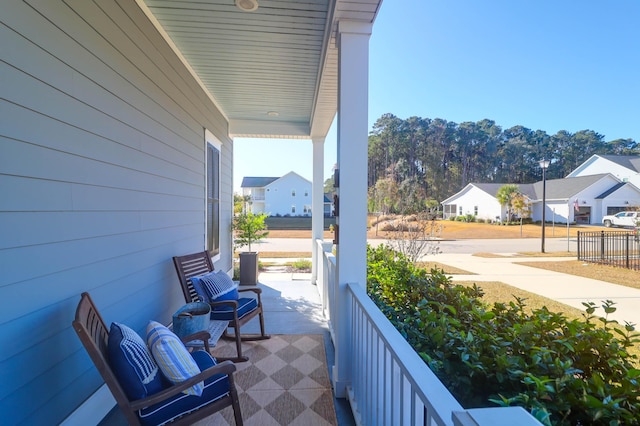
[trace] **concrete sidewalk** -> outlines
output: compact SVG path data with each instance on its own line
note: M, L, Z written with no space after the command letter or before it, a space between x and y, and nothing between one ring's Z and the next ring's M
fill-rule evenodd
M498 281L566 304L579 309L584 310L583 302L594 302L598 308L594 314L601 316L605 316L601 306L603 300L611 300L615 302L616 312L610 315L608 319L615 319L621 324L628 322L640 326L640 290L587 278L515 264L517 262L554 261L576 260L572 257L566 257L524 258L520 257L488 258L479 257L468 254L439 254L428 259L468 271L478 275L452 275L453 280L474 281L481 285L481 281Z

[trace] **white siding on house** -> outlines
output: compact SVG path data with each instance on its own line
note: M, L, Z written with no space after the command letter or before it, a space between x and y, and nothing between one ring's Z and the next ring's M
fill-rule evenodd
M567 201L549 200L546 204L547 208L545 214L545 218L546 222L562 223L566 224L567 219L567 215L569 212L569 220L572 221L574 220L571 212L573 208L573 204L570 205L571 210L569 209ZM539 202L532 205L531 219L535 221L541 221L542 217L542 202Z
M477 210L476 218L495 221L496 217L500 218L504 217L503 210L496 198L486 192L472 185L468 185L461 192L446 200L446 204L456 204L456 210L455 216L473 214Z
M589 160L572 172L569 176L583 176L610 173L621 181L627 181L640 188L640 175L633 170L627 168L608 159L597 156L593 156Z
M6 2L2 7L0 32L3 48L0 126L0 271L0 336L2 375L0 406L4 424L58 424L103 383L70 326L81 291L90 291L107 322L122 321L141 333L150 318L169 323L172 313L184 302L170 257L205 248L204 206L204 128L208 129L222 141L221 216L221 258L215 266L224 270L231 268L231 240L228 232L232 211L232 142L227 135L227 123L134 2L72 0L65 2Z
M584 190L579 192L574 198L578 200L579 207L583 209L588 208L589 214L589 224L594 224L601 223L601 202L595 198L617 184L618 182L613 176L609 175L593 184ZM575 218L576 213L574 210L573 217ZM570 200L573 204L574 199Z
M311 206L311 182L307 180L295 173L290 172L265 187L265 202L263 211L272 216L284 216L288 215L295 216L311 216L311 212L304 214L304 205ZM296 209L292 214L292 207Z
M602 223L602 216L609 214L607 209L611 207L627 209L634 208L640 208L640 191L635 187L629 185L625 185L620 188L602 200L602 206L598 213L597 219L597 223Z

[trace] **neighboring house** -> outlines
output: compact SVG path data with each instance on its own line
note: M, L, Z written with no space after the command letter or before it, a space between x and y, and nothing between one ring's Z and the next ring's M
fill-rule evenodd
M250 208L253 213L265 213L271 216L311 216L311 200L312 182L294 172L290 172L280 178L268 177L244 177L241 186L244 196L249 196L251 201Z
M326 217L333 217L334 215L333 200L333 194L329 193L324 193L324 205L323 212L324 212L323 216Z
M602 216L623 210L640 198L640 189L631 184L622 182L610 173L549 180L546 181L546 220L563 223L572 222L591 224L601 223ZM470 214L480 218L489 220L506 219L506 208L502 207L496 198L497 190L506 184L492 184L470 183L459 192L442 202L445 220L452 217ZM543 181L532 184L518 184L520 191L527 197L531 204L531 218L535 221L542 220L542 203Z
M505 184L496 184L490 183L486 184L480 183L469 183L459 192L448 198L442 202L444 214L443 218L448 219L452 217L467 215L473 215L479 218L492 221L497 220L499 221L506 216L506 209L502 207L496 198L497 191Z
M266 212L265 208L266 198L266 186L279 179L278 177L243 177L241 185L242 195L245 197L249 197L249 204L244 207L254 213L262 213Z
M622 182L628 182L640 188L640 156L599 155L592 156L577 168L567 175L567 177L574 177L606 173L612 174Z
M311 216L312 209L311 200L312 182L294 172L290 172L281 177L244 177L241 186L243 196L248 196L250 201L250 211L254 213L265 213L271 216ZM323 216L331 216L332 202L325 193L323 199Z

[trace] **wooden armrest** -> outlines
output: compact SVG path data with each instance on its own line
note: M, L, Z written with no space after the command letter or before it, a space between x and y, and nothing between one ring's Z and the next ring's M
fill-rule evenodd
M197 332L180 338L183 343L187 343L196 340L202 340L206 351L209 352L210 350L209 344L209 340L211 337L210 333L206 329L201 331Z
M174 385L146 398L132 401L130 405L133 410L138 410L166 400L167 399L217 374L224 374L229 376L236 371L236 367L234 363L230 361L225 361L209 368L179 384Z
M238 306L238 302L235 300L222 300L224 301L219 301L209 302L210 305L212 309L217 306L223 306L227 305L231 307L235 310L236 310Z
M243 286L238 288L238 292L249 291L253 292L257 294L263 293L262 292L262 288L254 286Z
M203 330L180 338L183 343L185 343L196 340L201 340L205 342L209 340L211 337L210 333L206 330Z

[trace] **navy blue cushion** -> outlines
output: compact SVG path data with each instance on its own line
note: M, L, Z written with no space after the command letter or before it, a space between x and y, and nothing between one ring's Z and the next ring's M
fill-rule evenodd
M229 394L229 381L227 375L219 374L212 377L204 381L204 389L201 396L186 395L181 393L167 400L162 402L138 411L138 415L143 425L160 425L178 417L182 416L203 406L226 396ZM216 365L216 362L207 351L196 351L191 354L201 370L204 370L212 366Z
M209 303L210 301L208 296L202 285L202 282L197 278L199 277L193 277L192 279L191 277L191 282L195 291L202 302Z
M125 325L112 322L108 339L109 364L128 397L133 400L143 398L162 390L163 386L162 375L145 342L135 331Z
M191 278L193 284L195 282L194 289L197 286L201 287L205 292L208 297L209 301L236 300L239 298L238 288L238 284L233 281L227 274L221 271L214 271L209 273Z
M224 321L229 321L233 320L233 308L227 305L218 306L212 307L210 318L211 320ZM252 311L257 308L257 299L251 298L241 298L237 300L238 304L238 320L244 316Z

